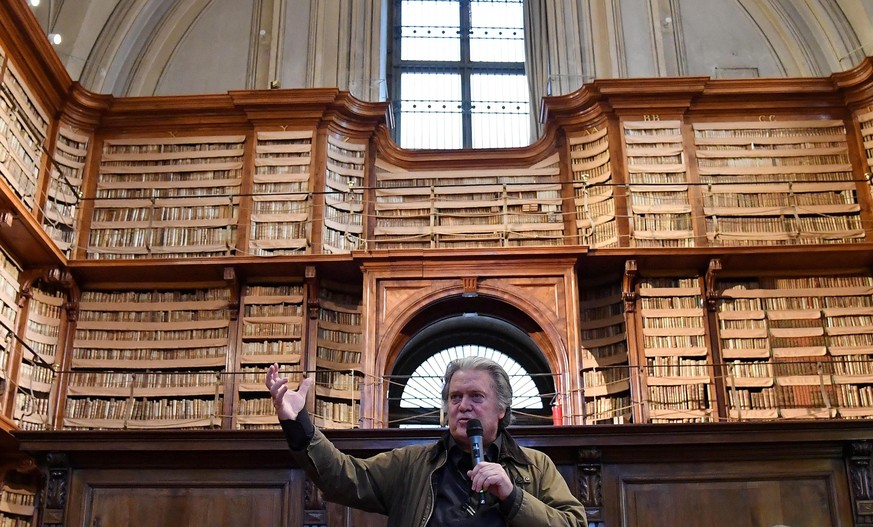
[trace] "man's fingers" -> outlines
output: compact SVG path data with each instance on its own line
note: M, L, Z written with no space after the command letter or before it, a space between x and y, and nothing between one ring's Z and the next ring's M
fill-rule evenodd
M268 385L272 396L275 400L280 397L279 392L282 388L286 388L282 392L284 395L284 391L288 391L286 386L288 382L288 378L281 378L277 380Z
M288 390L287 383L282 383L278 388L273 395L274 404L278 405L282 401L285 394Z
M306 377L301 380L298 390L297 390L301 397L305 397L307 393L314 381L313 377Z

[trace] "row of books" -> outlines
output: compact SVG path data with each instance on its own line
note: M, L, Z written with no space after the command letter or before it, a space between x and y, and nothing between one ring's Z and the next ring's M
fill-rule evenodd
M200 359L221 359L222 365L229 349L226 345L216 346L205 345L194 347L179 347L177 342L172 348L149 348L143 345L135 349L103 348L90 348L77 345L73 349L74 365L77 359L92 361L194 361Z
M620 424L631 421L632 407L632 402L629 395L624 394L619 396L594 398L585 400L585 420L589 423L607 423Z
M91 342L97 341L106 342L132 342L189 341L193 342L202 341L213 341L221 339L227 340L228 335L226 319L217 321L222 327L211 329L177 329L157 330L103 330L77 329L76 334L76 341Z
M126 398L88 398L66 398L65 417L73 419L151 420L170 419L186 419L210 417L219 414L222 406L220 398L216 401L215 397L190 399L180 398L158 398L154 399Z
M361 415L360 405L357 401L352 404L328 400L316 399L315 404L315 415L329 422L350 423L348 424L357 425Z
M648 395L647 405L650 410L671 409L693 410L712 409L712 401L709 395L709 387L705 384L682 384L684 385L664 386L649 386L647 391Z
M767 409L798 408L824 408L841 404L838 400L833 386L806 385L788 386L779 385L755 390L738 389L729 391L729 403L733 408L766 410ZM843 406L858 406L847 404Z
M337 390L356 391L360 390L362 377L353 373L349 373L338 371L318 370L315 375L316 385Z
M299 355L302 351L302 340L295 338L278 340L261 340L244 342L242 348L242 355L247 356L268 355L272 356L279 355Z
M150 371L136 372L101 371L97 372L75 372L67 374L70 386L97 387L169 388L197 386L216 386L222 383L222 374L215 372L191 371L157 372Z
M646 370L648 375L656 377L707 377L712 374L711 367L705 360L699 360L691 359L675 356L660 356L656 357L647 358L647 365Z
M299 338L302 334L302 323L271 323L246 321L243 326L243 338L274 338L278 337L295 338ZM300 315L294 315L296 318Z

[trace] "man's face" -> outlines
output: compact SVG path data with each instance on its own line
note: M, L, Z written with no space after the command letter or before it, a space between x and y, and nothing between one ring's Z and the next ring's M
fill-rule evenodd
M479 419L483 427L483 441L486 446L496 439L499 421L505 416L505 409L500 409L489 372L482 370L463 370L455 373L451 379L448 392L448 408L449 430L456 442L465 450L469 450L470 444L466 432L467 422L471 419Z

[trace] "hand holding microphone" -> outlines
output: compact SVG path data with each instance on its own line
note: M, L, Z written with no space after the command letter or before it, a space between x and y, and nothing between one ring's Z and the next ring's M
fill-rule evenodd
M506 499L511 493L513 489L513 484L506 472L500 464L484 461L483 428L480 420L471 418L466 427L466 435L470 442L470 447L473 469L467 474L472 480L472 490L479 489L479 506L485 505L485 490L495 495L501 500Z
M480 419L473 419L467 422L466 433L471 445L471 452L472 462L474 469L481 463L483 459L482 455L483 429ZM485 505L485 499L484 486L479 491L479 505ZM472 486L475 490L476 485Z

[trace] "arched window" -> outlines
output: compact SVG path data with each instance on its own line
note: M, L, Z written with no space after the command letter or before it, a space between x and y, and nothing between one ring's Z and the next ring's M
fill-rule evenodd
M522 409L542 409L543 405L540 393L528 372L512 358L494 349L477 345L463 345L451 347L433 355L421 364L412 374L406 384L401 397L400 406L404 408L427 408L436 409L441 407L441 392L443 379L448 363L458 358L473 356L482 356L493 360L502 366L509 376L513 392L512 407Z
M520 425L552 424L550 402L554 399L555 385L552 369L529 333L532 328L503 305L483 297L457 299L458 305L441 304L436 312L427 314L433 320L413 329L399 354L388 379L388 425L392 427L424 427L439 426L441 413L441 390L446 367L451 360L471 355L487 357L502 365L510 377L513 389L513 423ZM501 316L493 315L502 310Z

